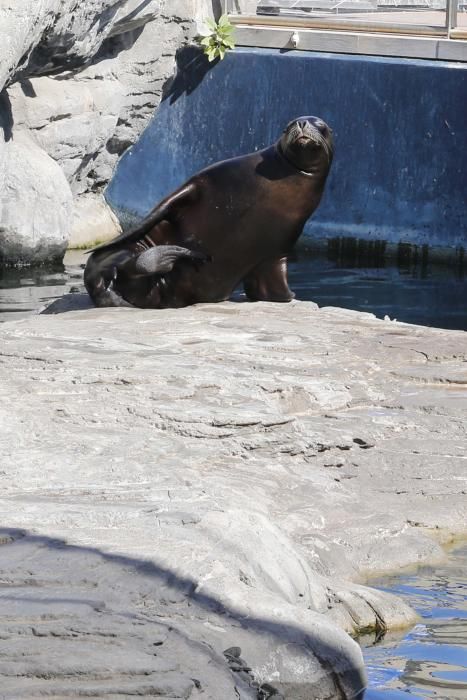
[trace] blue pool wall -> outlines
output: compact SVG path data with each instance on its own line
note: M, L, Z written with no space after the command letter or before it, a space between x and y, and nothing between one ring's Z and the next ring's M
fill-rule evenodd
M300 115L314 114L323 118L334 129L335 157L321 206L305 227L305 236L319 239L340 236L447 247L464 247L467 243L467 64L453 62L262 49L237 49L212 67L196 49L187 48L179 54L179 70L174 80L166 88L166 96L137 144L123 155L105 195L125 227L151 210L156 203L200 169L219 160L254 151L275 142L288 121Z

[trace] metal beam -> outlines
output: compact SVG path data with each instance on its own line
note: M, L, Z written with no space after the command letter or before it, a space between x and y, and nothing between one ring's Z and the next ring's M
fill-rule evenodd
M373 55L467 62L467 42L429 36L408 36L369 32L357 32L313 29L307 28L299 31L299 50L364 55ZM293 49L291 39L294 28L274 27L257 27L246 25L237 25L235 31L235 42L237 46L282 49Z
M340 19L336 16L325 18L284 17L261 15L230 15L230 21L234 24L245 26L264 27L297 28L308 29L313 28L327 30L347 29L356 31L375 32L387 34L403 34L437 36L446 36L447 30L445 26L436 26L412 24L373 22L362 20Z

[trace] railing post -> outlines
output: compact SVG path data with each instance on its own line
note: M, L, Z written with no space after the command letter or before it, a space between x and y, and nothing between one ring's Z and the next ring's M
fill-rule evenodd
M457 24L457 20L458 0L447 0L447 25L448 37L451 33L452 29L456 28Z

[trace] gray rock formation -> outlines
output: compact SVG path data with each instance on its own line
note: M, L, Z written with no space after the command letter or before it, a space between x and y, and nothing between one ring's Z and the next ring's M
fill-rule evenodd
M467 440L467 357L465 334L380 321L367 314L315 307L312 303L270 304L223 303L176 310L86 309L87 296L72 295L43 315L0 326L1 521L6 528L0 551L3 586L0 590L0 685L4 697L156 695L197 698L269 698L276 691L288 699L353 697L364 680L360 649L345 633L377 632L410 624L415 616L399 599L362 585L370 575L444 557L441 544L466 532L465 459ZM83 310L52 315L77 301Z
M79 244L115 235L118 225L99 193L110 178L117 160L126 148L135 142L160 100L164 84L173 73L176 50L194 38L199 21L218 7L212 0L20 0L11 3L0 0L0 257L5 262L27 263L62 257L68 241ZM96 230L96 219L99 223L99 235Z

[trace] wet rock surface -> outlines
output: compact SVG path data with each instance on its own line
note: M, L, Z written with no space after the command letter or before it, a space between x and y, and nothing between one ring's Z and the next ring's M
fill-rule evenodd
M159 695L170 697L338 698L355 696L364 682L361 652L346 633L384 630L411 624L415 615L397 598L363 585L367 576L412 564L442 560L441 542L466 533L467 352L464 334L380 321L368 314L315 307L313 303L269 304L226 303L163 311L86 308L87 297L78 295L53 306L47 314L0 326L1 520L2 525L0 606L1 686L5 697Z

